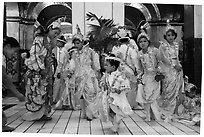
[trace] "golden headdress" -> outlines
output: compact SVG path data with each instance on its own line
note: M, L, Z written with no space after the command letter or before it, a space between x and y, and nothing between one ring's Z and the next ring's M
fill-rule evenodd
M74 41L75 40L80 40L81 42L84 41L84 38L82 34L78 24L76 25L77 33L73 35L72 40L72 44Z
M174 30L176 32L175 28L174 27L170 25L170 20L168 18L167 23L167 24L166 28L165 33L169 31L170 30Z
M151 28L150 27L150 26L148 22L147 22L139 28L141 28L140 32L141 31L142 32L138 35L137 40L138 43L140 41L138 40L142 37L146 37L149 42L150 39L146 32L145 33L145 29Z
M56 28L60 28L61 26L61 22L64 22L66 19L66 17L63 17L59 18L51 23L51 24L46 27L48 28L52 27L53 29Z
M128 30L127 30L123 27L117 30L119 30L117 33L117 34L119 38L119 40L125 39L129 39L127 40L131 39L128 37L128 32L129 34Z

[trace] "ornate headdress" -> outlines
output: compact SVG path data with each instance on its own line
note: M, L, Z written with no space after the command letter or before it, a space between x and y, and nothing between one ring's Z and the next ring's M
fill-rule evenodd
M128 36L128 32L124 27L122 28L117 29L119 30L117 33L117 34L119 38L119 40L126 39L130 39Z
M105 60L113 60L117 61L121 63L122 61L122 60L116 57L107 56L106 55Z
M170 20L168 18L167 23L167 24L166 28L165 33L169 31L170 30L174 30L176 32L175 28L174 27L170 25Z
M54 21L49 25L46 27L48 28L52 27L53 29L56 28L60 28L61 26L61 22L65 21L66 20L66 16L64 17L58 18L58 19Z
M73 35L72 40L72 44L74 41L75 40L80 40L81 42L85 39L84 38L82 34L78 24L76 25L77 33Z
M138 43L140 41L138 40L142 37L146 37L149 42L150 39L146 32L145 33L145 29L151 28L150 27L150 26L148 22L147 22L139 28L142 29L140 31L142 32L138 35L137 40Z
M37 28L42 25L36 20L34 24L34 27Z

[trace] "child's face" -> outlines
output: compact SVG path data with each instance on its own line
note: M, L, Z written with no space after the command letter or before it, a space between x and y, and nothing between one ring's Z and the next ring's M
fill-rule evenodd
M114 71L115 69L115 67L113 65L112 67L109 61L105 61L104 66L105 69L107 73L110 73Z
M48 34L51 39L53 39L57 37L60 33L60 29L50 29Z
M81 49L83 45L83 44L80 40L76 40L74 43L75 46L79 49Z
M147 49L149 45L149 43L147 39L145 38L140 38L139 42L139 46L143 49Z
M170 43L174 42L175 38L175 35L170 31L169 30L166 34L166 40Z

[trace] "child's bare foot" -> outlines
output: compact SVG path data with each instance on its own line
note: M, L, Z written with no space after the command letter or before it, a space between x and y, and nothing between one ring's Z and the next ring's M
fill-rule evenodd
M146 118L145 120L146 122L150 122L152 120L150 118Z
M114 124L112 128L111 129L114 133L118 132L119 127L118 124Z

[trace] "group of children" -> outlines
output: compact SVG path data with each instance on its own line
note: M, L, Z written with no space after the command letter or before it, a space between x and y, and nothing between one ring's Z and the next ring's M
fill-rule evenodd
M133 113L132 109L137 108L138 104L144 108L146 115L146 121L157 120L171 121L174 114L178 114L178 106L182 103L184 107L187 98L183 96L185 84L184 84L182 68L178 58L178 45L174 42L177 34L173 28L168 26L164 37L166 41L162 43L158 49L150 45L150 38L144 31L139 34L137 40L137 44L125 34L118 34L121 45L113 48L112 53L104 55L105 59L104 66L105 71L101 78L99 56L94 50L89 47L89 43L84 39L83 35L79 32L73 36L72 41L73 47L66 50L63 48L66 43L64 36L58 37L56 45L61 49L61 52L56 69L53 68L53 60L51 57L51 49L47 47L52 44L52 39L56 38L60 31L59 27L53 24L48 29L47 37L41 36L36 36L35 40L30 52L30 57L24 62L28 66L26 92L27 101L25 106L29 112L24 117L25 120L51 120L48 114L51 110L51 105L55 104L54 109L71 109L76 110L81 109L81 117L90 120L98 117L103 121L111 121L113 124L112 131L117 132L122 118ZM139 52L138 47L141 49ZM178 102L182 100L180 104Z

